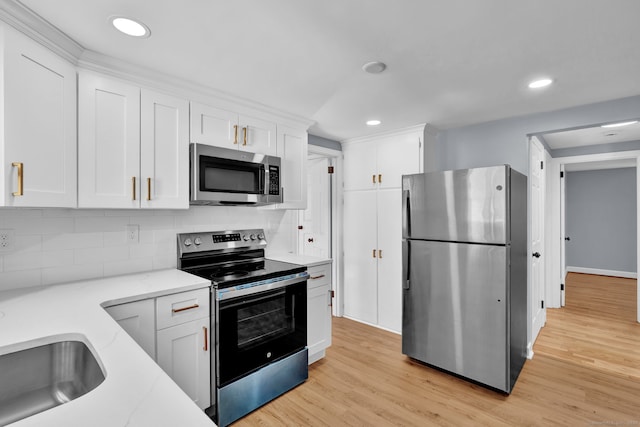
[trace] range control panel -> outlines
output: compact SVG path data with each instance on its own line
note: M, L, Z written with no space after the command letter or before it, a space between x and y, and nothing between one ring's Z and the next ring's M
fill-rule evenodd
M177 235L178 255L180 257L186 253L192 253L221 250L244 248L264 248L267 244L263 229L249 229L245 230L230 230L209 232L183 233Z

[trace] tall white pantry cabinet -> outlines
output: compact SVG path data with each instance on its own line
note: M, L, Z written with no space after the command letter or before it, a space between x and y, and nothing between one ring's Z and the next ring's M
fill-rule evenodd
M402 311L401 264L401 225L402 221L401 198L401 175L422 172L422 150L423 126L417 126L390 134L348 141L343 144L344 168L344 316L396 332L401 332Z

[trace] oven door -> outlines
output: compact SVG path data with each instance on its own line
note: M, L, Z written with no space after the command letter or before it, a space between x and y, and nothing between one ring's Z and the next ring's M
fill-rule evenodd
M217 382L218 389L262 367L305 348L307 339L307 287L306 278L283 287L251 293L236 297L216 301L217 311Z

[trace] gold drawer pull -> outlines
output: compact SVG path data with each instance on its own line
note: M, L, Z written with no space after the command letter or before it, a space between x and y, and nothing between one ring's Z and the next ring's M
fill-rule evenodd
M243 144L241 145L246 146L247 144L247 140L248 126L243 128Z
M172 309L172 312L175 313L176 313L192 309L199 308L199 306L198 304L194 304L194 305L181 308L177 309Z
M382 250L378 250L378 258L383 258L382 255Z
M376 178L375 174L373 175L372 176L372 183L375 184L376 182Z
M323 274L316 276L311 276L308 278L312 280L319 279L325 277L325 275Z
M238 125L234 125L234 139L233 144L238 144Z
M378 174L378 183L382 183L382 174Z
M375 258L376 258L376 249L373 249L372 252L372 257Z
M147 201L151 201L151 179L149 176L147 179Z
M14 162L13 161L12 166L17 168L18 187L17 191L12 193L13 196L23 196L23 163L21 162Z
M132 177L132 200L136 200L136 176Z
M208 331L207 327L203 327L204 335L204 345L203 349L204 351L208 351Z

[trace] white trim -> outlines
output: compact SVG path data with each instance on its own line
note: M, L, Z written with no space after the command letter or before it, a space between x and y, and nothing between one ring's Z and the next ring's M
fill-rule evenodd
M567 272L571 272L589 274L605 276L628 278L637 279L637 272L628 272L624 271L608 270L591 268L571 266L566 267Z
M373 141L391 136L401 135L414 133L419 131L423 133L426 123L421 124L394 130L388 131L383 132L371 135L364 136L352 138L340 141L341 144L348 144Z
M378 329L390 332L398 335L402 335L401 332L396 331L391 329L380 326L381 325L371 323L345 315L344 318L363 324L374 327Z
M526 358L530 360L533 359L534 353L533 349L532 348L532 344L530 341L527 345L527 353Z

